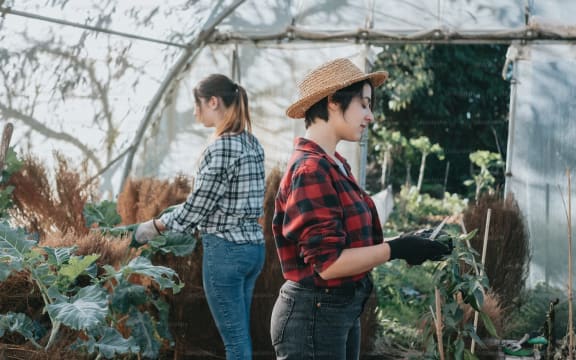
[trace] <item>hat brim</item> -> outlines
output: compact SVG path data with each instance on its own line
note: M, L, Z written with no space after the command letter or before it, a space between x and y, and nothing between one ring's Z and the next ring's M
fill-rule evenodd
M379 71L367 74L366 74L348 79L344 82L339 83L329 87L323 88L316 92L299 99L287 108L286 115L291 118L296 119L304 118L307 110L319 101L341 89L358 82L366 80L369 80L373 87L376 88L382 85L388 79L388 73L385 71Z

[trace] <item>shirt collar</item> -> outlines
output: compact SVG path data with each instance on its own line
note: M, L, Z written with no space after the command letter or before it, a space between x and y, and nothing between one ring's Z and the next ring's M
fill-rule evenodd
M334 161L331 156L326 153L323 148L313 141L302 137L297 137L294 142L295 150L306 152L315 153L327 159L331 163L338 166ZM350 172L350 167L345 158L341 156L338 152L334 152L336 157L346 168L349 174Z

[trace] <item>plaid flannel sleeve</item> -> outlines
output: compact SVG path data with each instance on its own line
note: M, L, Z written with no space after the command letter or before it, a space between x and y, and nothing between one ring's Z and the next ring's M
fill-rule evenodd
M225 194L228 182L228 176L227 171L231 156L230 152L224 147L222 142L217 141L206 149L196 177L194 181L194 189L183 204L171 212L163 215L160 219L167 228L177 232L192 232L200 222L209 214L210 214L218 202Z

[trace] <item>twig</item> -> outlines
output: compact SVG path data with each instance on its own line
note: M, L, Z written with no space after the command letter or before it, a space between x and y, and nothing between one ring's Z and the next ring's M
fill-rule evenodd
M492 209L488 208L487 213L485 228L481 261L482 268L484 266L486 257L487 247L488 235L490 226L491 210ZM474 315L474 321L473 326L475 332L477 329L479 314L477 310ZM471 353L474 354L475 352L475 342L472 338L471 347ZM476 267L477 274L479 275L480 271Z

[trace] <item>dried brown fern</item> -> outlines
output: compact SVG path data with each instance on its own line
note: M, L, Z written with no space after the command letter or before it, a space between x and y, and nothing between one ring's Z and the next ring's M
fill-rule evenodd
M511 194L505 201L497 195L484 194L480 199L465 212L463 218L467 230L479 229L478 233L471 241L472 247L481 254L482 249L487 209L492 211L486 257L484 267L492 289L500 300L500 305L506 312L514 304L524 288L528 272L529 258L529 237L519 207Z
M106 265L110 265L116 268L126 263L137 255L135 249L129 248L129 238L121 239L115 237L111 237L104 235L97 231L93 231L86 234L77 235L71 231L65 234L55 233L49 233L42 242L42 246L46 246L55 248L62 247L77 246L76 255L87 255L96 254L100 255L99 259L96 261L99 266Z
M26 228L30 232L37 233L42 240L51 231L63 233L72 232L79 234L85 234L89 231L86 227L83 215L83 209L88 199L93 197L93 188L84 186L85 173L80 172L70 167L67 160L63 156L56 154L57 166L54 173L54 181L50 181L47 170L39 160L29 155L24 159L22 168L10 177L8 185L14 186L13 199L15 205L10 214L16 225Z
M122 224L131 224L141 222L157 216L160 212L169 206L184 202L191 191L190 180L181 174L172 181L163 181L151 178L133 179L127 179L123 191L119 194L117 208L122 220Z

